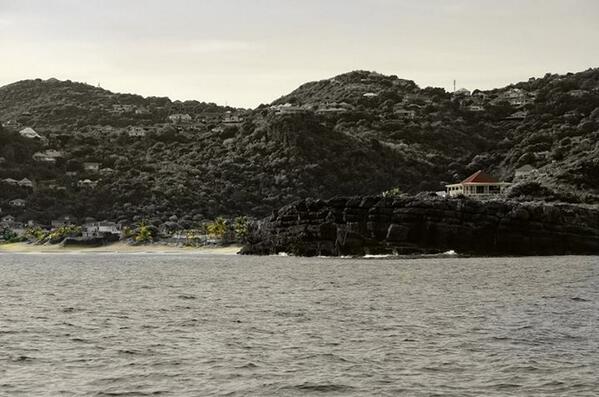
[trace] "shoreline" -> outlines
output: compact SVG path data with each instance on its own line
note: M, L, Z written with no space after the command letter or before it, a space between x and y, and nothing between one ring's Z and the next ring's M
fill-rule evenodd
M60 245L37 245L25 243L14 243L0 244L0 254L4 253L19 254L51 254L82 253L133 254L201 254L224 255L235 255L241 250L242 246L238 245L233 245L221 247L181 247L170 245L157 243L135 246L120 242L95 247L79 246L72 246L64 247Z

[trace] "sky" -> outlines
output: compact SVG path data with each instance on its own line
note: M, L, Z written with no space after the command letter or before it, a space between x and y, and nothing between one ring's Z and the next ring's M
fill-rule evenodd
M241 107L251 107L270 102L309 81L325 79L353 70L371 70L413 80L421 87L434 86L451 90L455 78L458 87L490 89L550 73L578 72L599 65L599 0L238 0L0 0L0 85L31 78L54 78L85 82L114 91L183 100L192 99Z

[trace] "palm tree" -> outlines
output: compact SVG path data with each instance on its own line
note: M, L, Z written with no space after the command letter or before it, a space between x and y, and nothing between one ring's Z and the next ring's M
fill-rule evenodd
M227 230L227 226L226 221L223 217L217 217L214 221L209 223L206 227L207 233L215 238L219 239L223 239L225 235Z

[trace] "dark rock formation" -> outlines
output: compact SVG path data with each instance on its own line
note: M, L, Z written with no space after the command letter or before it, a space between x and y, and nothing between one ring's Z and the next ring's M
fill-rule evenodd
M105 245L119 241L119 236L114 234L108 234L104 237L95 237L91 238L81 237L68 237L64 239L61 243L62 246L78 246L97 247Z
M413 254L438 253L453 250L461 254L482 255L536 255L599 254L599 210L566 204L522 203L507 201L477 201L469 199L448 199L422 195L414 197L389 198L373 197L337 198L326 201L320 200L302 200L281 208L270 217L253 225L248 242L241 253L262 255L283 252L304 256L324 255L329 256L379 254Z

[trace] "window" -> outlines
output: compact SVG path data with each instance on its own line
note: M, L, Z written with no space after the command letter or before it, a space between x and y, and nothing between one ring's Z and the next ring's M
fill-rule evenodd
M484 186L476 186L476 194L484 194Z

